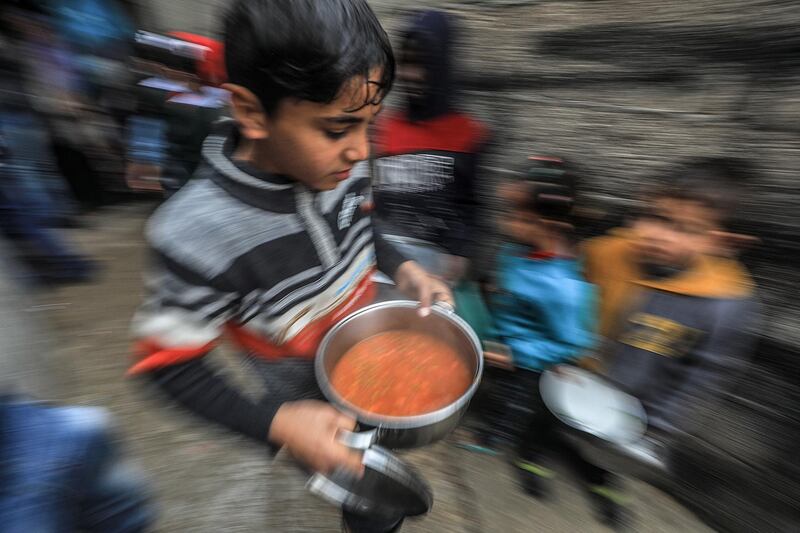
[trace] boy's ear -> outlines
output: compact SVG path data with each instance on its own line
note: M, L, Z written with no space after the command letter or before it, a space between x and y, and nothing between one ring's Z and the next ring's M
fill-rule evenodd
M231 104L233 116L239 126L241 134L248 140L262 140L268 137L270 132L270 125L268 117L263 108L258 98L253 92L242 86L234 84L225 84L221 87L231 92Z
M745 234L723 231L712 231L711 234L721 245L735 251L740 251L759 244L762 240L757 237Z

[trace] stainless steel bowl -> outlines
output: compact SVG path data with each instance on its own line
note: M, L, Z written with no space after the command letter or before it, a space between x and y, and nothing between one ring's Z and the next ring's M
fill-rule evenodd
M665 476L667 472L666 450L647 435L647 416L639 400L623 392L606 379L576 367L562 366L558 373L549 370L543 373L540 383L540 390L543 401L557 421L564 437L580 450L583 456L591 462L615 473L638 478L651 483ZM586 401L585 395L591 396L591 401Z
M418 316L418 302L399 300L378 303L359 310L338 323L325 337L319 348L315 364L316 379L327 400L340 410L353 416L365 432L342 435L342 441L355 448L365 449L374 443L389 448L408 448L426 445L441 439L456 427L478 387L483 369L483 357L480 342L468 324L455 314L452 309L436 304L428 317ZM398 417L377 415L363 410L347 401L331 386L329 377L334 367L345 353L358 342L379 333L392 330L412 330L432 335L453 347L469 367L473 377L471 385L456 401L438 410L423 415Z

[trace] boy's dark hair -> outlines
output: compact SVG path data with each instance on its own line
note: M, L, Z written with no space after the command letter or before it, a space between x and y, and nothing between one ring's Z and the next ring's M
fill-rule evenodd
M572 215L577 187L576 177L564 160L556 157L542 156L534 156L528 159L525 180L529 194L526 203L521 207L546 219L563 222L572 223Z
M729 158L715 157L696 159L688 162L666 176L662 185L650 192L650 198L669 198L696 202L714 210L718 216L720 227L729 229L738 223L737 213L744 183L753 175L745 162Z
M389 39L366 0L237 0L227 13L225 21L225 56L229 82L247 88L256 95L267 113L273 112L282 99L289 97L320 103L329 103L337 98L347 82L356 76L368 76L371 69L381 67L382 74L375 91L369 91L368 101L357 103L355 109L380 101L390 91L395 75L395 61Z
M456 17L443 11L430 9L412 12L406 30L402 37L400 49L400 59L402 63L421 66L425 69L424 96L418 97L409 112L411 120L425 120L443 114L452 109L458 97L453 78L454 57L452 52L455 48L458 31Z

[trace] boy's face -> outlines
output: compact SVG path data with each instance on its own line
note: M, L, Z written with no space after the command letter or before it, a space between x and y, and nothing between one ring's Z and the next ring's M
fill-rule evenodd
M634 225L634 229L639 257L642 262L654 265L681 268L689 265L698 255L713 253L715 245L714 235L719 229L718 214L714 209L695 201L663 197L652 199L650 213L639 218Z
M499 221L500 231L514 242L538 248L545 247L547 239L547 231L540 217L534 213L521 207L526 201L531 192L527 184L511 182L499 186L498 197L507 205L512 207Z
M250 141L250 149L238 155L255 164L259 168L274 173L288 176L314 190L332 190L341 182L347 179L352 168L357 162L369 158L368 128L382 106L375 102L378 85L360 76L349 81L336 100L328 104L288 98L281 101L275 111L267 116L256 104L257 110L249 109L242 102L244 89L234 86L234 112L244 137ZM377 69L370 74L369 80L379 80L381 71Z
M420 57L414 56L412 57L406 57L404 61L398 65L397 76L401 86L410 101L419 101L424 100L428 93L427 71L422 62Z
M548 242L548 233L545 225L539 216L534 213L519 208L515 208L510 211L500 222L501 231L514 242L533 247L537 249L546 249Z

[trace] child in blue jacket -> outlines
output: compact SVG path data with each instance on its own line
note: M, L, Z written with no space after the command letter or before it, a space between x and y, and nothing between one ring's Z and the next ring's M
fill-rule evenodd
M581 263L576 254L572 222L572 209L575 193L574 179L558 158L533 159L527 180L504 187L502 195L512 209L500 225L508 241L502 246L498 259L495 290L489 302L494 325L492 336L497 343L487 343L486 359L489 364L503 368L489 398L486 425L478 436L481 443L490 446L505 441L515 447L518 457L514 464L518 467L524 490L537 497L544 495L544 480L553 474L542 465L542 454L556 449L564 452L589 484L602 484L603 480L594 478L604 473L582 460L574 450L558 438L552 418L541 401L538 382L543 371L585 356L593 348L595 340L595 288L583 278Z

